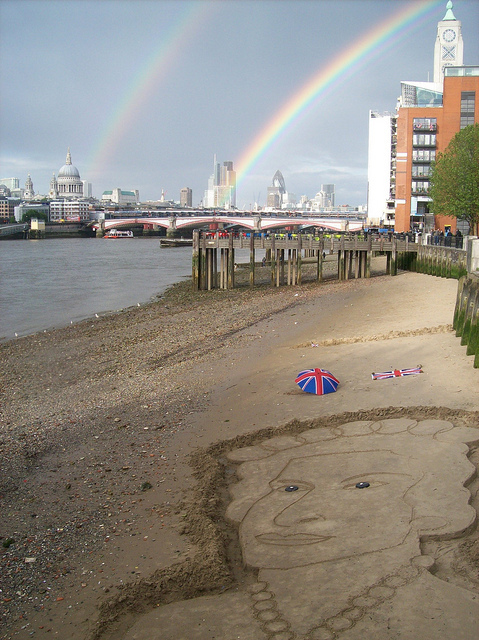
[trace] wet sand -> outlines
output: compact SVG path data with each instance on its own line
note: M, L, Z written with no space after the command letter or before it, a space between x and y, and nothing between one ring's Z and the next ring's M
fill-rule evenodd
M365 280L286 287L191 293L186 283L174 288L155 304L2 344L1 500L2 504L0 563L3 638L122 638L141 614L156 604L234 585L235 580L247 580L234 547L234 532L224 531L218 538L201 513L191 516L192 505L220 514L223 486L212 459L226 449L255 440L259 434L295 429L296 421L322 420L324 425L348 417L412 415L457 418L468 426L479 427L479 374L451 327L458 282L419 274L402 273L396 277L381 276ZM331 370L341 383L336 394L320 397L303 394L293 382L298 370L317 366ZM222 544L226 538L239 573L231 572L224 554L203 565L205 539ZM371 372L419 365L422 375L373 382ZM197 475L209 480L199 494Z

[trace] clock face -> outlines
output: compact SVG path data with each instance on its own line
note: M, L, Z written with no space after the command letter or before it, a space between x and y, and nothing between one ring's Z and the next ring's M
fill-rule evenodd
M451 42L455 39L456 35L455 31L452 29L446 29L443 34L443 39L447 42Z

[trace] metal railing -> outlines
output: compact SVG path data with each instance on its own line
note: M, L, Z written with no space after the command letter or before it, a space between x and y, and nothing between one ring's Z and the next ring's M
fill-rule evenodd
M435 234L427 236L427 244L430 245L450 247L462 249L464 242L464 237L461 235L433 235Z

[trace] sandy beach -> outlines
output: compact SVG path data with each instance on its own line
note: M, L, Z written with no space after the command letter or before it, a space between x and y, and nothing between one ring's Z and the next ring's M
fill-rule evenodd
M1 344L2 423L0 428L1 496L0 555L2 640L59 637L73 640L171 638L166 634L153 635L141 621L160 605L220 592L237 593L254 578L243 568L234 526L223 518L228 500L228 482L221 461L227 452L279 434L300 433L310 425L320 429L349 422L387 419L440 420L479 430L479 372L451 328L458 281L401 271L397 277L382 276L346 282L330 281L276 289L268 287L192 293L187 282L175 287L154 304ZM303 393L294 382L297 372L314 367L327 368L341 381L337 392L321 397ZM470 530L455 564L470 592L479 593L479 546L475 531ZM421 375L372 381L372 372L422 366ZM264 638L310 638L292 627ZM203 630L201 639L222 637Z

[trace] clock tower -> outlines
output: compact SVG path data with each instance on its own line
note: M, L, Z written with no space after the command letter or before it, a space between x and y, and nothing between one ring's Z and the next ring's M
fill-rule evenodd
M445 16L437 25L437 34L434 53L434 74L433 81L436 83L442 83L444 78L444 68L447 66L459 66L463 65L463 42L461 30L461 22L456 19L453 13L453 2L449 0L446 5L447 9Z

